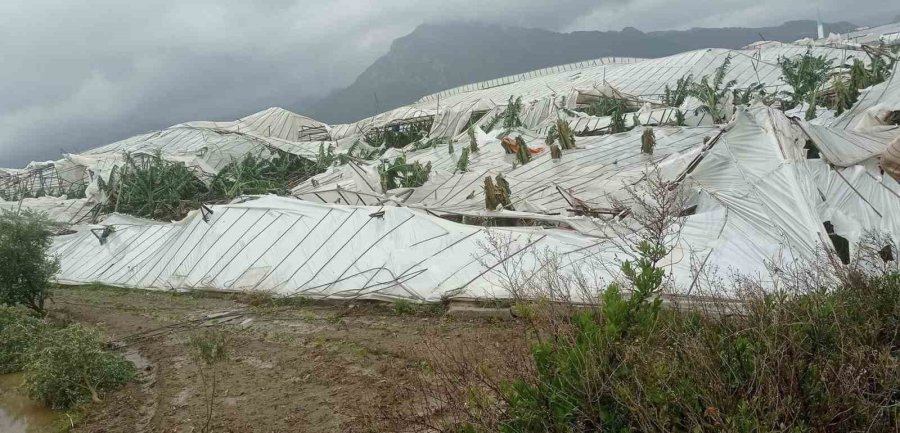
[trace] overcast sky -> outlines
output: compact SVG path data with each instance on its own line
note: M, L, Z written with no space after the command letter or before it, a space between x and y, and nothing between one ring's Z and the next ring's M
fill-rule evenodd
M57 159L62 152L80 151L140 133L191 120L231 120L270 106L295 106L351 82L369 64L388 50L391 41L425 22L472 20L557 30L617 30L629 25L644 30L683 29L692 27L753 26L776 25L791 19L815 19L817 6L824 21L848 21L865 24L889 20L900 13L896 0L823 0L817 1L747 0L500 0L488 1L458 0L268 0L264 1L228 0L127 1L115 0L1 0L0 5L0 167L19 166L30 160Z

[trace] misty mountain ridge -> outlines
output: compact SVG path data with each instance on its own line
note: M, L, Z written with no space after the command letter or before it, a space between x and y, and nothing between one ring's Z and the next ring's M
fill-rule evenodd
M413 102L427 95L458 86L556 65L611 56L656 58L703 48L722 48L737 49L762 39L785 42L816 36L816 21L788 21L780 26L753 28L699 28L646 32L630 27L617 31L581 31L562 33L539 29L490 25L478 23L423 24L407 35L394 40L388 52L373 63L348 87L334 91L316 103L295 108L300 112L327 123L351 122ZM857 27L850 22L824 24L826 34L847 32Z

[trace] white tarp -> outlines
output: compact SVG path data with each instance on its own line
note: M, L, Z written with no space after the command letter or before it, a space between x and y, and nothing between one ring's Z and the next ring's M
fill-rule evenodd
M164 224L115 215L104 222L115 230L101 243L90 227L82 227L77 233L57 238L52 251L60 257L61 268L58 278L61 283L73 284L97 282L116 286L179 290L202 289L253 291L261 290L283 295L300 295L314 297L386 299L403 298L435 302L443 296L480 297L508 297L493 268L510 257L490 255L490 235L509 239L509 251L526 270L537 266L528 252L546 248L563 255L568 263L596 252L595 240L574 234L538 229L496 229L491 231L478 227L458 224L403 208L321 205L289 198L268 196L241 204L215 206L207 223L199 211L176 223Z

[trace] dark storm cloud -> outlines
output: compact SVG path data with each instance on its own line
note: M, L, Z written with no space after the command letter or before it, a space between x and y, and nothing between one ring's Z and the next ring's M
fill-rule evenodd
M700 0L676 3L657 0L600 1L594 0L505 0L488 2L467 0L348 0L330 1L314 0L224 1L200 0L123 2L119 0L68 1L14 0L0 3L0 140L0 166L19 166L32 159L56 159L60 154L105 144L134 134L190 120L230 120L270 106L294 105L348 83L375 59L386 52L392 40L407 33L423 22L470 20L559 30L582 29L616 29L629 25L644 29L708 26L776 24L788 19L815 17L807 5L771 0L751 2ZM837 13L844 1L823 0L821 6L824 20L854 19ZM854 2L855 13L882 6L881 0Z

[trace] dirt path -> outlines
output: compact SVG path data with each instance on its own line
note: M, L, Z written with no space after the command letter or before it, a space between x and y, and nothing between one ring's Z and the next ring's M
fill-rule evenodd
M199 432L205 418L205 390L187 344L191 335L206 327L214 327L229 335L229 360L217 368L219 391L216 395L212 425L215 432L361 432L402 430L402 426L376 421L372 415L379 405L416 405L415 401L396 385L407 382L439 344L443 347L481 345L490 340L492 347L476 350L502 350L504 343L518 340L517 323L481 320L465 321L434 315L398 316L391 308L368 305L329 305L313 304L286 307L254 306L232 300L144 291L103 288L66 288L55 291L51 310L55 317L96 326L112 339L122 340L124 349L142 370L139 379L100 403L89 406L74 432Z

